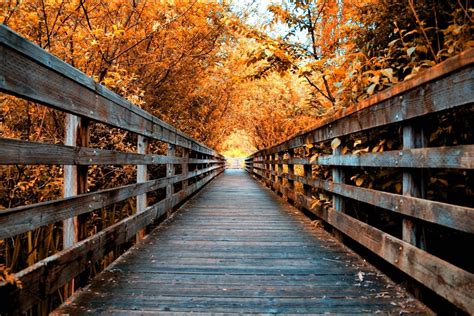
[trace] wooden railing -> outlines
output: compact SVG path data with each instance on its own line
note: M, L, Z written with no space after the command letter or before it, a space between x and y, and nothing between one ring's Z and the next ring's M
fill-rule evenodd
M50 224L64 221L64 250L36 263L21 271L14 274L15 279L21 282L21 288L6 282L0 283L0 313L26 311L40 301L70 282L91 264L102 258L117 247L130 241L156 219L167 213L223 171L225 162L222 156L136 106L94 81L83 73L1 25L0 30L0 91L67 113L65 145L38 143L15 139L0 138L0 164L64 165L64 199L13 208L0 211L0 239L5 239ZM104 229L93 236L77 241L77 232L72 219L79 215L88 213L127 199L137 197L136 213ZM137 183L95 192L87 192L87 168L91 165L137 165ZM138 135L137 153L89 148L89 123L95 121ZM147 165L166 164L166 177L148 180ZM146 193L166 187L166 198L153 205L147 206ZM167 156L148 153L148 141L159 141L168 145ZM181 165L182 174L175 174L175 165ZM175 184L179 184L180 191L174 192ZM178 147L181 156L174 155Z
M445 169L460 176L474 168L474 145L470 143L455 143L440 147L429 146L425 128L433 116L459 112L472 127L474 94L473 64L474 50L469 50L434 67L405 82L399 84L339 113L314 128L272 147L256 152L246 160L246 170L301 209L309 210L330 225L338 234L357 242L461 309L474 314L474 279L472 261L472 239L474 231L474 214L472 195L464 205L455 205L456 201L440 201L426 199L427 171ZM362 180L357 184L348 177L355 168L376 176L381 169L398 172L401 188L399 193L365 185ZM433 232L464 235L462 251L438 256L421 232L427 227ZM359 139L377 139L381 130L389 131L399 144L390 150L382 152L374 146L356 154L342 153L340 148ZM388 230L373 224L382 212L388 213L397 225ZM318 202L320 193L332 196L332 200ZM465 265L452 263L465 256L470 257ZM329 176L314 176L323 168ZM325 153L316 154L315 149L327 148ZM445 245L447 249L456 249L457 245ZM295 174L295 167L299 169L299 175ZM463 129L462 133L471 133Z

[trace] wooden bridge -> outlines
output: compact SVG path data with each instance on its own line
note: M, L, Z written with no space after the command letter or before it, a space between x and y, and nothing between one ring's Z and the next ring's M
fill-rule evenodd
M473 74L474 50L470 50L334 116L319 126L270 148L257 152L246 160L246 170L225 170L222 156L96 83L84 74L0 25L0 91L67 113L65 145L28 142L24 140L0 138L0 164L64 165L64 198L0 211L0 239L7 239L62 221L64 250L13 274L14 280L0 283L0 314L16 314L36 309L59 291L67 295L75 291L53 314L112 313L116 314L171 313L282 313L287 314L432 313L429 309L347 247L344 243L384 262L433 297L461 311L474 314L474 264L471 248L474 230L474 211L472 201L459 204L428 198L426 172L433 169L470 175L474 166L474 144L459 142L435 146L427 138L426 130L430 123L454 112L469 121L473 119L474 83ZM130 199L136 198L136 213L118 221L91 236L78 237L75 218ZM94 165L137 165L137 183L95 192L87 191L87 169ZM95 148L88 138L93 121L136 134L137 153ZM382 169L399 171L401 194L382 188L351 184L351 174L370 176L370 171ZM344 145L358 138L377 139L381 132L394 134L400 140L388 151L366 150L359 154L343 152ZM84 271L112 252L137 240L136 244L80 289ZM466 243L441 252L430 240L440 233ZM166 176L150 180L146 167L151 165L166 165ZM150 144L155 142L167 147L166 155L149 153ZM167 194L149 206L147 194L164 189ZM318 220L307 217L311 212ZM390 219L386 224L379 217Z

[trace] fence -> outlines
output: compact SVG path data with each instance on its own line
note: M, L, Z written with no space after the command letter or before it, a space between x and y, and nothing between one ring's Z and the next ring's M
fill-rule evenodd
M469 313L474 313L474 287L473 262L471 246L474 230L473 193L457 203L449 198L439 201L442 190L431 191L438 185L436 177L430 176L441 170L451 175L453 179L471 179L474 166L474 149L472 132L474 91L473 69L474 53L471 49L432 68L407 81L396 85L354 106L341 111L315 128L300 134L275 146L256 152L246 160L246 170L298 207L311 211L342 234L357 242L447 300ZM452 124L446 128L446 135L459 135L455 141L433 140L445 119ZM380 177L393 178L389 188L377 183ZM465 180L467 184L467 191L472 190L472 180ZM391 148L387 148L386 139L391 139ZM390 218L383 225L381 217ZM451 243L444 247L437 244L444 242ZM368 147L360 148L362 142Z
M0 164L64 165L64 199L7 209L0 212L0 239L5 239L63 220L63 236L64 250L36 263L14 275L15 279L21 282L22 288L6 282L0 283L0 313L25 311L70 282L90 265L121 245L140 235L145 227L164 214L170 213L172 209L206 184L224 169L224 160L222 156L143 110L133 105L113 92L98 84L81 72L21 37L2 25L0 29L0 91L67 113L65 145L31 142L23 140L0 138ZM127 199L136 196L136 213L106 228L94 235L78 241L76 217ZM87 192L87 172L90 165L137 165L137 183L94 192ZM137 135L137 153L90 148L89 139L91 122L99 122ZM148 165L166 165L166 177L148 180L147 169ZM166 198L148 207L146 194L161 188L166 188ZM148 153L149 141L158 141L167 144L167 156ZM175 175L175 167L180 165L181 173ZM178 183L181 190L173 192ZM177 156L177 148L181 155Z

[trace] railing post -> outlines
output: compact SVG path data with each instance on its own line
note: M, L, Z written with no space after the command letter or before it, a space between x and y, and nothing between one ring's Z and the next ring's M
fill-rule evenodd
M264 174L264 178L266 186L270 188L271 186L271 166L269 162L268 163L269 157L269 155L265 154L264 153L263 158Z
M272 165L270 161L272 158L272 156L267 154L268 155L265 155L267 175L267 184L268 188L272 189L272 173L271 175L272 169Z
M277 178L275 174L276 172L276 166L274 162L274 161L276 158L276 154L271 154L270 157L271 163L270 161L271 179L271 189L275 191L277 191L276 188L276 178Z
M171 216L172 210L172 203L171 199L174 193L174 184L168 184L166 188L166 199L168 199L167 208L167 217ZM170 163L169 163L167 164L166 165L166 176L169 177L173 176L175 173L175 168L174 164ZM167 156L171 158L174 158L176 153L175 146L172 144L168 143L167 150Z
M66 114L65 133L64 145L87 147L89 139L89 123L88 119L78 117L71 114ZM70 197L87 192L87 166L65 165L64 169L63 197ZM78 217L73 217L63 221L63 250L71 247L78 241L79 235ZM74 279L72 279L70 283L65 286L64 291L64 297L68 297L74 293Z
M340 167L333 167L332 170L333 183L340 183L344 184L345 182L345 177L344 170ZM342 197L336 194L333 194L333 208L338 211L344 212L344 201ZM332 155L335 156L341 155L341 145L334 149L333 150Z
M189 170L189 150L186 148L182 148L183 152L183 160L184 160L182 164L182 173L184 177L188 176ZM182 189L185 190L188 186L188 179L182 181Z
M423 177L418 170L406 170L403 172L402 187L402 195L425 198L425 185ZM417 225L414 220L405 217L402 222L402 239L407 242L416 246L422 249L426 249L426 242L423 235L422 228ZM412 124L403 126L403 149L418 148L425 147L427 141L422 128L416 129Z
M282 194L283 196L283 187L282 189L283 180L281 176L282 169L282 165L276 160L280 160L282 158L279 152L274 154L275 164L275 174L276 172L275 181L275 189L278 195L278 192Z
M303 188L304 196L306 197L306 201L311 201L312 199L312 186L307 184L303 184ZM311 180L312 178L312 166L310 165L305 164L303 168L304 168L304 178L307 180ZM307 202L306 204L304 200L302 205L307 205ZM310 208L310 206L308 206L306 207Z
M344 170L340 167L333 167L332 170L333 183L338 183L345 184L345 175ZM334 193L332 198L333 208L337 211L341 212L345 212L345 203L344 198ZM332 230L333 235L339 240L342 241L344 240L344 236L340 231L333 227ZM335 156L341 155L342 144L332 150L332 155Z
M288 166L288 173L290 177L293 177L295 174L294 169L294 165L291 160L294 158L294 149L289 149L287 155L288 153L288 158L289 162L287 166ZM295 196L295 189L294 180L288 179L288 192L292 192L291 193L290 195L293 197L290 199L290 197L287 192L286 200L292 200L294 201L295 199L294 194Z
M254 175L254 165L255 157L252 156L250 162L249 171L250 169L250 173L253 177Z
M137 153L142 154L148 154L148 139L142 135L138 135L137 142ZM136 183L145 182L148 180L148 170L147 165L137 165L137 176ZM140 213L144 211L147 207L147 195L146 193L138 195L136 199L136 213ZM139 242L144 236L145 230L140 230L136 237L136 241Z

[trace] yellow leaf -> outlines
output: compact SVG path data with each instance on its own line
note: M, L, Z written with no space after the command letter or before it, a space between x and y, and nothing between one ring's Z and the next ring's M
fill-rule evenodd
M367 92L370 96L371 95L374 93L375 88L377 84L375 83L372 84L368 87Z
M331 148L334 150L340 146L341 142L342 141L338 138L335 138L331 143Z
M387 68L382 70L381 69L381 73L385 76L389 78L391 78L393 75L393 69L391 68Z

